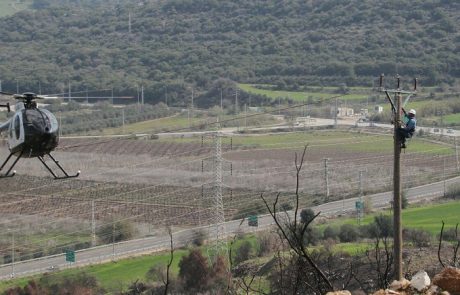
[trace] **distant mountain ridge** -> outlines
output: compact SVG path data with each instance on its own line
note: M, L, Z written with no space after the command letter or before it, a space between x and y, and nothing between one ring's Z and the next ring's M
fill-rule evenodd
M33 4L42 9L21 12L9 17L0 18L0 78L4 89L16 89L17 79L21 87L34 90L39 82L44 92L64 92L70 80L74 89L114 87L118 93L133 91L137 85L144 85L146 95L152 102L163 100L166 95L170 102L178 102L189 96L192 87L198 92L207 90L217 78L227 78L241 82L277 85L293 89L306 85L371 85L372 78L383 72L391 75L398 73L407 76L418 76L425 85L441 83L455 83L460 76L460 2L453 0L378 1L370 0L232 0L118 1L75 1L69 6L55 5L71 1L36 0ZM50 4L38 6L39 2Z

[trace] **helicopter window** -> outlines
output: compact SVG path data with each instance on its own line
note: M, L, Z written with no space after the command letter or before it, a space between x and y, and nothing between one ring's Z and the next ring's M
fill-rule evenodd
M16 116L14 122L14 126L16 139L19 139L20 135L20 120L19 116Z

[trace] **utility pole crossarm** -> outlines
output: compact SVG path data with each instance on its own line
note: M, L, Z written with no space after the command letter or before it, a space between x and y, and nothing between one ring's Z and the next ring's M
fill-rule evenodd
M417 91L409 91L394 89L384 89L382 90L389 93L393 93L408 94L413 94Z

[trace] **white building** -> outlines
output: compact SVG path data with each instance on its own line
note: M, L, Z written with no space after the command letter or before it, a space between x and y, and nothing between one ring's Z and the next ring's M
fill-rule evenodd
M354 111L352 108L340 107L338 108L337 109L337 117L347 117L352 116L354 115ZM331 109L331 115L334 116L335 114L336 109L337 108L333 107Z

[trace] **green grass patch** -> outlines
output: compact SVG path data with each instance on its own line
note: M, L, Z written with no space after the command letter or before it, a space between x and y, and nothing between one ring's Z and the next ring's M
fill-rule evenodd
M363 253L367 250L369 249L370 244L366 243L340 243L335 245L334 244L333 251L338 251L347 253L351 255L354 255Z
M402 217L403 227L408 228L413 228L422 229L428 231L434 235L438 234L442 225L441 221L445 221L446 228L455 227L456 223L460 223L460 215L457 213L460 212L460 201L454 201L445 203L406 209L402 211ZM321 225L319 226L322 230L327 226L334 226L339 227L344 224L356 224L356 218L346 218L342 219L338 219L333 221L329 221L327 225ZM387 211L366 215L363 219L362 224L369 224L374 221L374 217L380 214L391 214L388 210Z
M124 289L131 283L138 279L141 281L145 281L145 275L150 268L156 265L166 265L170 259L169 254L143 256L127 259L101 265L96 265L86 268L85 271L90 274L95 276L104 288L108 288L115 285L115 281L120 283ZM171 272L176 274L180 271L178 265L181 259L184 255L188 254L188 250L175 250L173 263L171 267Z
M446 228L453 227L458 223L460 223L460 201L456 201L427 207L413 208L404 210L402 215L403 221L403 226L411 228L416 228L426 230L434 234L438 234L440 230L442 225L441 221L444 221L446 225Z
M271 148L275 149L282 148L290 148L297 149L309 144L310 148L317 148L326 149L331 151L337 149L354 152L362 152L389 153L393 151L393 137L385 135L374 135L363 133L341 131L317 130L318 131L278 133L258 135L250 135L236 136L232 137L232 144L236 147L263 148ZM422 140L416 137L407 142L411 152L417 152L429 154L450 154L454 152L451 149L447 149L440 145ZM201 137L167 138L161 139L161 141L184 143L196 143L201 142ZM224 139L223 144L230 144L229 139Z
M145 275L151 267L159 265L166 265L169 261L169 252L163 252L158 254L146 255L96 265L64 270L57 272L46 274L54 280L60 280L67 276L74 275L81 272L85 272L90 275L94 276L102 286L109 291L115 288L125 290L133 282L137 280L142 281L146 281ZM31 279L39 280L42 275L31 276L33 277L19 278L7 281L0 281L0 293L9 288L16 286L25 286ZM232 246L232 250L235 256L237 250L244 242L249 241L255 250L258 246L256 235L250 234L236 240ZM188 254L190 250L179 249L174 250L174 258L170 273L178 275L179 271L179 263L183 256ZM207 254L207 248L203 246L202 252L205 257Z
M47 274L54 279L59 280L67 276L76 274L83 271L95 277L104 288L111 291L114 288L123 289L125 290L130 284L138 279L141 281L146 281L145 275L150 268L156 265L166 265L169 260L169 253L161 253L163 254L151 255L147 255L125 259L114 262L72 269L64 270L57 272ZM31 277L21 278L8 281L0 281L0 293L11 287L18 286L24 286L32 279L39 280L41 275ZM175 250L173 263L171 269L172 273L178 274L179 269L178 265L181 259L184 255L188 254L188 250Z
M362 139L371 138L369 135L356 133L336 131L311 131L307 132L291 132L281 133L245 135L231 137L233 146L238 147L263 148L271 148L275 149L280 148L297 148L302 147L309 143L312 146L334 146L340 143L349 142L350 144L357 140ZM174 142L178 142L196 143L201 142L201 136L194 137L174 138L167 138L161 139L161 141ZM224 139L223 144L229 144L231 140L227 139ZM380 137L385 138L385 136Z
M3 292L10 288L18 286L20 287L24 287L27 283L28 282L33 279L37 279L41 276L32 276L34 277L29 277L19 278L11 280L5 281L0 281L0 292Z
M394 143L393 142L393 138L394 137L390 136L380 137L376 137L372 140L368 140L364 138L359 142L348 144L346 143L339 146L345 150L360 152L372 152L377 153L392 152ZM438 155L448 155L453 154L453 150L442 145L431 142L426 141L422 139L416 137L407 141L408 152L415 153L420 153Z
M145 255L101 264L78 268L63 270L57 272L46 274L54 280L60 280L67 276L74 275L81 272L85 272L90 275L94 276L102 286L109 291L115 288L125 290L133 282L137 280L142 281L146 281L145 275L151 267L158 265L166 265L169 261L169 252L157 253L159 254ZM16 286L25 286L31 279L39 280L41 275L23 278L6 281L0 281L0 293L9 288ZM190 251L177 248L174 252L174 258L170 273L178 275L179 271L179 263L183 256L187 255ZM244 241L249 241L256 250L258 246L256 235L246 235L241 239L237 239L232 246L232 250L234 254ZM207 254L207 248L203 246L202 252L205 257Z
M295 101L302 101L306 100L310 97L316 99L328 99L336 96L340 94L337 93L338 87L327 87L323 88L323 91L313 92L291 91L283 91L262 89L258 88L254 85L250 84L238 84L239 88L246 92L255 94L264 95L272 99L285 98L291 99ZM362 100L367 99L368 95L360 93L351 93L349 94L345 94L340 96L340 99L349 100ZM358 88L361 90L363 88Z
M456 124L460 124L460 113L456 113L454 114L445 115L443 118L444 125L445 124L452 125ZM439 120L440 122L440 118L439 116Z

